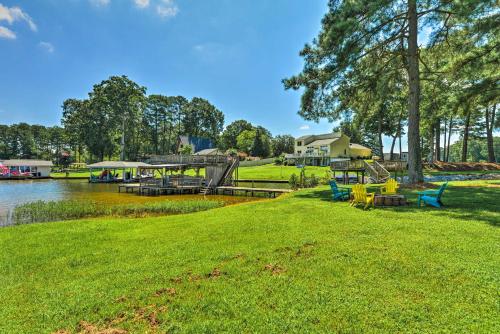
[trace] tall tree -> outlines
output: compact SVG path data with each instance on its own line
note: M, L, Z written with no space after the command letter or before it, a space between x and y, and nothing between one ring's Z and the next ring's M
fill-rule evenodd
M422 26L431 29L432 34L431 43L444 39L453 28L466 26L477 29L479 20L490 22L491 10L497 5L495 0L471 0L466 2L433 0L417 3L416 0L398 1L376 0L329 0L329 10L323 19L321 32L311 45L306 45L301 54L305 60L305 65L301 74L284 81L285 87L297 89L304 87L300 115L309 120L317 120L321 118L338 119L339 91L345 86L350 72L356 69L363 58L374 52L387 54L390 63L400 56L407 72L408 104L409 181L413 183L423 181L420 147L420 81L418 33Z
M293 153L294 151L295 140L293 136L284 134L286 135L278 135L273 138L272 139L272 150L273 156L281 156L282 154L289 153Z
M108 113L111 117L108 121L112 127L116 128L116 133L119 137L120 153L120 159L125 160L128 158L134 158L137 156L139 149L135 140L137 135L141 129L141 118L145 104L145 96L146 88L139 85L125 76L113 76L94 86L93 92L89 95L93 104L93 108L99 108L103 112Z
M224 114L207 100L201 98L195 97L189 103L183 122L184 133L191 136L203 137L212 139L216 143L223 129L224 119Z
M221 136L221 140L220 145L223 150L233 149L237 147L237 138L239 134L246 130L253 130L253 125L249 122L245 120L236 120L228 125L223 132Z

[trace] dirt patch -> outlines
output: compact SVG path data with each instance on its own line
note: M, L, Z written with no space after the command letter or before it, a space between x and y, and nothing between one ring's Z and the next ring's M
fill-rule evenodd
M211 273L210 273L206 276L209 278L216 278L221 276L222 275L221 271L217 268L214 268Z
M211 272L203 275L197 274L195 274L190 271L189 271L185 274L185 278L181 276L173 278L170 279L171 282L178 283L182 283L186 278L188 282L194 282L207 279L214 279L222 276L227 275L227 273L220 270L219 268L215 267Z
M298 249L295 254L296 257L302 256L306 256L311 255L311 252L316 243L308 242L307 242L298 248Z
M172 296L176 295L176 289L174 288L162 288L158 290L157 290L154 295L156 297L158 297L164 294L166 294L170 296Z
M129 332L127 331L122 329L109 327L104 329L101 329L97 326L85 321L80 321L77 330L79 334L126 334Z
M243 259L245 256L244 254L240 253L232 257L233 260L239 259Z
M52 333L53 334L71 334L71 332L67 330L66 330L61 329L57 331Z
M286 270L285 268L279 265L275 264L268 264L264 266L264 270L267 271L271 272L272 275L279 275L285 272Z
M500 163L476 162L459 162L453 163L437 161L432 164L427 164L423 166L430 169L435 169L441 171L491 171L500 170Z
M116 302L121 303L125 302L127 301L127 297L125 296L121 296L117 298L116 301Z
M158 327L159 323L160 323L158 319L156 311L154 311L149 314L147 318L148 320L149 325L151 328L155 328Z
M173 277L175 278L171 278L170 281L174 283L182 283L183 279L182 277Z
M119 313L115 318L110 321L111 326L112 325L115 325L124 322L126 319L127 321L127 315L124 313Z

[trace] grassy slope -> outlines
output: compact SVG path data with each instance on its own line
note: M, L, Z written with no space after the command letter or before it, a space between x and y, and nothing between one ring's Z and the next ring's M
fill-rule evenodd
M279 166L271 164L266 165L247 167L240 167L238 173L239 171L239 179L247 179L282 180L289 180L290 176L295 173L296 175L300 175L300 169L294 166ZM330 167L306 166L306 174L309 175L314 174L318 177L323 177L328 169Z
M48 332L59 329L74 330L82 319L102 328L122 328L135 332L161 330L175 332L364 332L368 329L381 332L423 332L440 330L444 332L496 332L500 330L498 302L500 258L498 225L500 217L497 206L500 199L499 183L494 181L486 188L486 182L453 183L443 198L449 206L444 210L409 208L364 210L349 207L347 203L331 203L326 187L303 191L272 201L233 206L195 214L159 218L87 220L73 222L38 224L0 229L0 278L0 333L19 333ZM174 288L162 293L154 293L163 288Z

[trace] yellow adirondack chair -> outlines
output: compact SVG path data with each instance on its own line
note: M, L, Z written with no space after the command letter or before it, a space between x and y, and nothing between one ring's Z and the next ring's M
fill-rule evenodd
M367 193L366 187L361 184L357 184L352 187L353 199L351 202L351 206L354 206L360 204L364 205L364 209L368 208L370 205L374 206L374 199L375 193Z
M393 195L397 193L397 189L399 188L397 181L391 178L390 178L381 189L381 194L384 195Z

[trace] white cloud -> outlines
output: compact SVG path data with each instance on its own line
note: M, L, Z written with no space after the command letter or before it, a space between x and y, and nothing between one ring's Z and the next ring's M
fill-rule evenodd
M16 39L16 34L11 30L5 27L1 26L0 27L0 38L11 39Z
M37 27L32 18L19 7L7 7L0 4L0 21L7 21L11 25L17 21L25 21L29 26L32 31L37 31Z
M101 7L102 6L106 6L110 4L110 0L90 0L91 4L93 4L93 5Z
M134 0L135 5L139 8L145 8L149 7L150 3L150 0Z
M173 0L162 0L160 4L156 6L156 11L159 16L163 18L169 18L173 17L177 15L179 11L178 7Z
M53 53L55 51L55 47L51 43L42 41L39 43L39 47L40 47L45 50L49 53Z
M309 130L310 128L310 126L308 125L303 125L298 129L303 130Z

